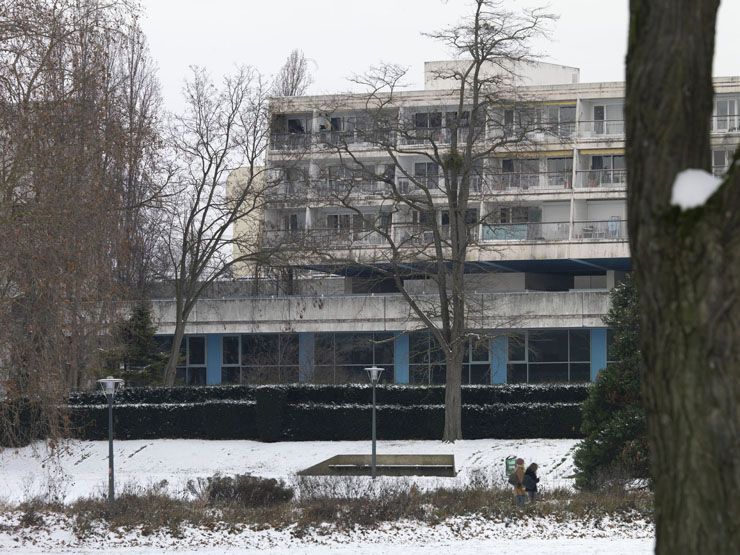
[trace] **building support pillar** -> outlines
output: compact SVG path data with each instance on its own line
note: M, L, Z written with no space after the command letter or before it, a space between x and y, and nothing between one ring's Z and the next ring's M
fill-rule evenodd
M206 351L207 355L206 362L206 385L216 385L221 384L222 340L223 334L206 334Z
M600 371L606 368L607 364L607 328L594 328L590 330L590 345L591 357L591 381L595 381Z
M299 361L299 382L309 382L312 380L314 373L314 355L315 337L313 332L300 332L298 335L298 343L299 351L298 355Z
M398 384L409 384L409 335L402 332L394 332L394 382Z
M491 384L503 384L507 383L508 344L508 337L504 334L493 338L490 343L491 375Z

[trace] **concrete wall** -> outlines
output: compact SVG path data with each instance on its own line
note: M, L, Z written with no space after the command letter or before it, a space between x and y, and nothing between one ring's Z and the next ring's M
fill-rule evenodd
M507 70L517 75L516 84L520 86L540 86L564 84L577 84L580 79L580 72L578 68L542 62L535 62L529 63L521 62L514 64L508 64ZM464 60L426 61L424 66L425 90L445 90L454 89L460 86L456 80L440 78L440 73L445 76L452 70L460 71L471 62ZM482 71L482 76L503 75L506 74L499 66L492 64L484 67Z
M399 294L386 295L361 295L326 297L292 297L225 299L203 299L196 304L186 330L187 334L233 333L317 332L326 331L399 331L419 328L419 324ZM603 325L601 319L608 309L608 295L606 291L541 292L468 294L471 326L486 329L514 328L597 327ZM174 334L174 300L153 301L153 316L159 334ZM435 295L421 298L432 306L435 302Z

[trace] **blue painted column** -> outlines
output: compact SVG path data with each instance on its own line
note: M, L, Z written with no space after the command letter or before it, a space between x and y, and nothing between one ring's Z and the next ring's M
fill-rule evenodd
M507 383L508 344L508 337L504 335L495 337L490 341L491 375L491 380L493 384L503 384Z
M593 328L590 331L591 346L590 344L591 364L591 371L590 373L591 381L595 381L600 371L606 368L607 364L607 328Z
M208 334L206 337L206 351L207 355L206 362L206 381L207 385L216 385L221 383L222 344L222 334Z
M398 384L409 384L409 336L401 332L395 332L394 345L394 381Z
M310 382L314 374L314 359L315 337L313 333L309 332L298 332L298 342L299 352L298 356L299 360L299 382Z

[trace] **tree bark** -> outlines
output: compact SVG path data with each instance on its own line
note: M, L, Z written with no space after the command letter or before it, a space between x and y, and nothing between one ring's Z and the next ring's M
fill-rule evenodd
M670 204L675 175L688 168L710 169L709 126L713 103L712 66L715 21L719 0L632 0L626 90L628 198L630 243L641 300L642 349L644 366L643 393L647 412L652 471L655 481L656 554L740 553L740 422L737 404L740 399L740 196L740 173L735 163L721 188L703 206L685 212Z

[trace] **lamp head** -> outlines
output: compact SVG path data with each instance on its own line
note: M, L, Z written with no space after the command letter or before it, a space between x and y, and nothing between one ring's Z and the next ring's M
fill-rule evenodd
M376 385L379 380L380 376L384 369L374 366L365 368L372 383Z
M123 387L124 383L124 380L116 378L109 376L109 377L97 380L100 387L106 396L114 396L116 391Z

